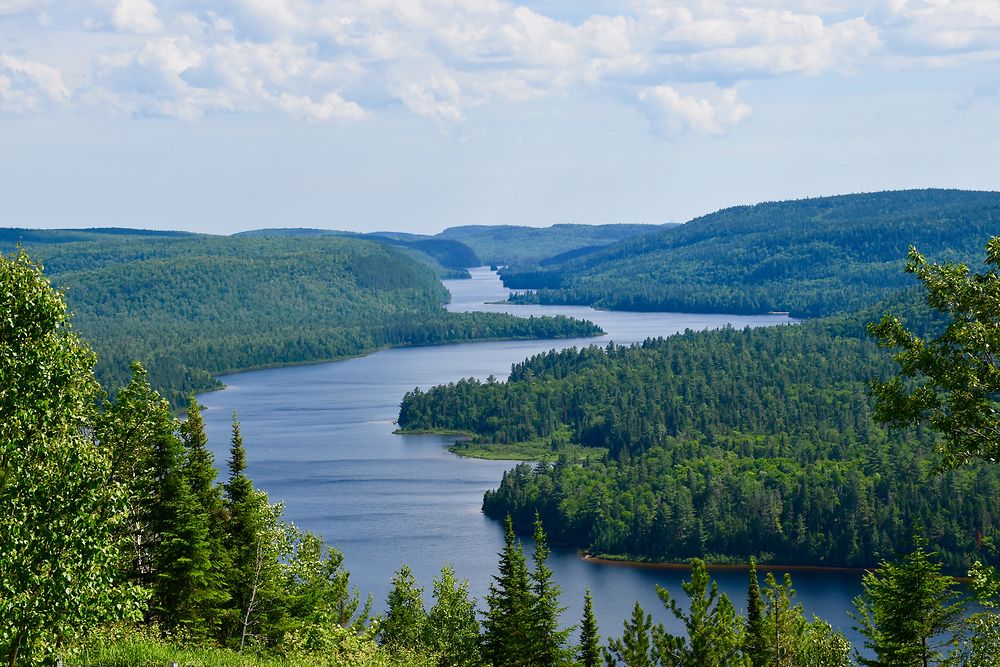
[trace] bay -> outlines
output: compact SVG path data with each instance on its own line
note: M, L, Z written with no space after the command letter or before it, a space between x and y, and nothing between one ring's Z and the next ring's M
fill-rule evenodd
M446 451L453 439L439 435L393 435L401 396L416 385L424 389L463 378L507 377L512 364L549 349L609 343L627 344L690 329L782 325L794 322L783 315L753 316L602 311L584 307L496 304L508 295L493 272L483 268L472 270L472 280L444 282L452 294L451 311L503 311L521 316L562 314L592 320L608 333L602 337L553 341L506 341L392 349L340 362L254 371L221 377L226 389L200 395L209 441L221 469L226 465L232 413L237 412L248 453L248 473L258 487L285 505L285 517L302 528L321 534L329 544L342 549L353 585L374 598L376 610L383 608L393 572L406 562L429 598L431 582L444 563L452 563L459 578L469 579L471 592L482 600L496 571L497 554L503 543L502 526L480 513L483 491L494 487L512 462L465 459ZM689 573L593 563L581 558L575 549L556 547L550 562L567 608L562 620L567 625L579 623L584 588L591 588L602 635L618 634L635 601L676 631L680 629L659 603L654 587L659 584L684 601L679 584ZM848 615L853 597L860 593L860 575L837 572L794 572L796 594L808 614L824 617L858 643ZM718 571L713 576L739 609L745 608L746 574L738 571Z

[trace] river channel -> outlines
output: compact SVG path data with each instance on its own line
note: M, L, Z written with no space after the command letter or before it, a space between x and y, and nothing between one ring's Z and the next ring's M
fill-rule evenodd
M353 584L374 597L376 609L382 608L392 575L403 562L410 566L429 599L430 585L444 563L452 563L459 578L469 579L471 592L481 601L496 570L497 554L502 546L502 526L480 513L481 497L514 463L465 459L447 452L451 437L392 434L403 393L417 386L425 388L467 377L507 377L512 364L549 349L613 342L626 344L690 329L789 324L788 317L616 312L579 307L492 304L508 294L492 271L475 269L471 280L445 282L453 297L449 310L499 310L522 316L561 314L593 320L608 333L600 338L547 341L491 342L393 349L339 362L254 371L222 377L226 389L200 395L209 440L221 468L227 459L231 414L238 413L248 455L248 472L257 486L285 505L285 516L301 528L316 532L343 551ZM567 609L564 624L578 624L585 586L591 588L602 635L618 634L636 599L655 618L676 631L680 629L659 602L654 588L657 583L685 601L679 584L689 573L592 563L581 559L575 549L555 548L550 563ZM852 598L860 592L860 576L848 573L794 572L794 586L807 614L823 616L857 643L848 614ZM739 609L745 608L746 580L744 572L723 571L712 574Z

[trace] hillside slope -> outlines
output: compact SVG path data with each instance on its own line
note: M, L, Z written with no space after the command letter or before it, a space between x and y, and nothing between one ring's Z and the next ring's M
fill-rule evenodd
M594 249L626 239L656 231L671 225L616 224L598 225L568 224L558 224L543 228L509 225L491 226L462 226L445 229L434 238L460 241L471 248L484 264L503 265L531 265L555 256L583 249Z
M540 288L539 293L518 298L549 303L589 304L604 308L627 310L751 313L788 311L797 316L816 316L849 311L872 304L913 282L901 270L910 243L934 261L978 258L989 236L1000 234L1000 193L947 190L909 190L766 203L728 208L655 233L628 239L598 251L538 268L512 268L502 273L509 288Z
M185 236L153 238L126 234L99 234L68 242L65 234L33 232L23 239L29 253L42 260L54 285L64 290L77 328L99 354L98 374L104 387L117 388L129 378L129 364L136 359L148 367L151 381L176 405L183 401L186 392L218 387L215 374L276 365L331 360L364 353L385 346L414 345L502 338L535 338L592 335L600 330L594 325L564 318L521 319L501 314L449 314L442 306L450 296L431 269L389 245L342 237L301 238ZM12 250L17 233L4 229L0 250Z

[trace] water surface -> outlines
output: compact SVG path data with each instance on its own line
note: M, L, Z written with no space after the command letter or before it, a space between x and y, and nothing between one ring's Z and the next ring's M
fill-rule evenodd
M483 491L494 487L512 463L459 458L447 451L451 438L392 434L402 395L416 386L425 388L467 377L508 377L511 365L533 354L556 348L613 342L626 344L690 329L776 325L791 322L786 316L748 316L598 311L586 307L490 304L508 295L493 273L477 268L471 280L445 282L454 297L449 309L503 311L523 316L561 314L593 320L608 333L600 338L553 341L492 342L394 349L340 362L256 371L222 377L226 390L200 395L208 436L221 468L226 461L232 411L238 412L248 454L248 472L257 486L285 505L287 518L342 549L354 584L374 596L377 609L383 605L393 571L406 562L429 594L431 582L445 562L453 564L459 577L468 579L473 593L482 600L496 571L496 555L502 546L502 526L480 513ZM579 623L584 588L590 586L603 635L619 633L637 598L646 610L678 631L680 627L667 618L654 590L657 583L678 597L684 573L596 564L582 560L574 549L556 548L550 563L562 588L566 624ZM823 616L854 638L846 612L860 589L857 575L795 572L795 586L808 614ZM740 610L745 606L746 578L742 572L718 572L713 575Z

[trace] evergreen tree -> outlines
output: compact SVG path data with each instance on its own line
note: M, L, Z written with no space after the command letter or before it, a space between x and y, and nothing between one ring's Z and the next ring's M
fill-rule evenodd
M207 528L206 545L209 559L206 569L202 575L199 588L192 593L192 615L198 622L194 624L198 632L214 634L217 629L222 606L228 600L229 594L225 580L225 574L229 568L228 555L224 544L225 522L224 508L220 488L216 481L217 474L212 453L208 448L204 425L196 399L193 393L189 398L186 421L181 424L180 431L185 451L184 476L189 490L202 514Z
M876 654L874 659L858 656L859 663L872 667L905 667L943 664L945 660L944 647L962 614L964 604L954 601L957 596L952 579L941 574L941 567L919 543L917 548L896 563L884 562L877 571L866 573L863 579L863 595L854 600L857 613L854 617L859 623L858 629L867 639L864 644Z
M604 650L605 659L607 667L615 667L619 664L623 664L627 667L654 667L658 661L655 655L650 632L653 627L651 616L645 613L638 601L636 600L631 618L623 621L624 630L621 639L608 637L608 645Z
M382 644L392 649L415 648L422 645L427 616L422 599L422 589L418 587L409 567L403 564L391 581L393 585L386 599L388 609L385 616L379 626L379 638Z
M133 509L131 539L134 551L130 576L150 592L147 619L156 620L163 629L172 631L184 626L194 630L200 629L198 608L204 598L213 596L217 582L211 581L211 551L207 518L204 509L190 491L184 472L184 448L177 436L178 424L171 414L168 403L150 386L145 368L137 362L132 365L133 377L101 415L97 432L113 453L114 474L125 486Z
M246 454L238 421L234 413L229 465L230 476L225 485L225 508L228 514L226 525L226 545L230 566L228 576L230 601L223 616L223 636L241 650L251 641L266 641L280 634L282 629L282 561L292 553L292 535L281 519L282 507L269 504L266 494L255 489L246 474Z
M764 605L760 591L755 559L751 558L749 562L746 628L743 643L743 652L752 667L763 667L767 664L766 655L766 642L764 634Z
M487 610L484 620L483 657L495 667L532 666L530 658L535 625L532 616L535 606L530 584L525 555L514 534L512 520L508 514L505 523L505 545L499 556L498 574L493 577L487 597Z
M570 653L565 646L570 630L559 630L559 616L565 608L559 605L559 586L553 582L553 573L545 563L551 553L539 514L536 511L534 522L534 551L533 555L534 567L531 573L532 589L534 596L531 615L533 623L532 644L530 655L532 664L541 667L549 667L559 664L569 657Z
M469 598L467 581L456 582L453 567L443 566L440 579L434 581L433 593L435 601L427 616L424 644L438 655L440 667L474 667L481 664L480 649L480 629L476 614L475 601Z
M740 648L740 621L727 595L718 593L717 584L710 579L705 563L696 558L692 564L692 577L690 581L682 582L681 587L690 599L690 612L684 613L665 589L657 585L657 593L666 608L670 610L677 619L684 623L687 637L671 635L659 624L652 631L655 652L664 665L680 667L688 665L697 665L701 667L726 667L734 663Z
M585 590L583 614L581 623L580 642L577 656L581 667L598 667L601 656L599 630L594 612L591 593L589 587Z

